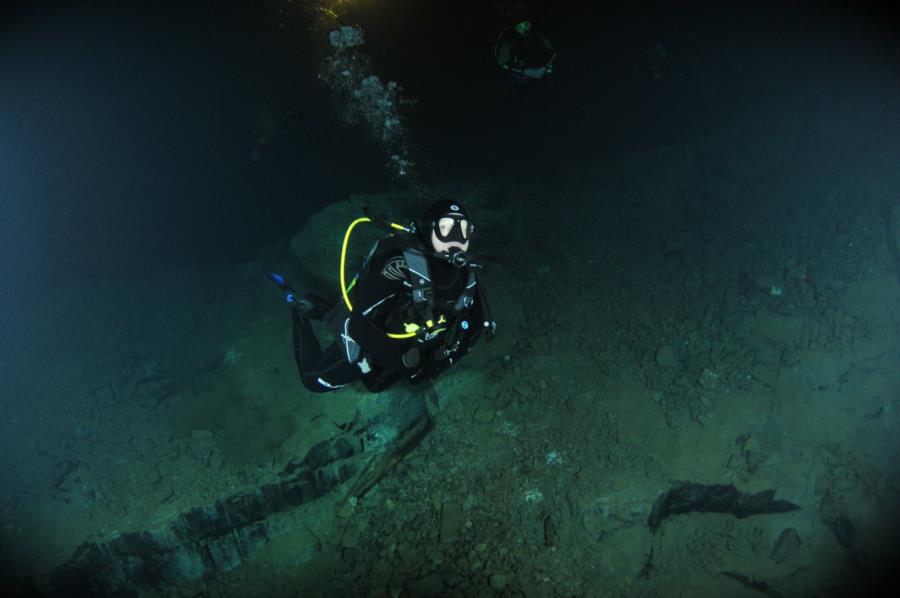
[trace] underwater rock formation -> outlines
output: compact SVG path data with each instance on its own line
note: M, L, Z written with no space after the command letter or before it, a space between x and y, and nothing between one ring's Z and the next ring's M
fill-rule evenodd
M777 513L786 512L799 509L800 507L788 501L772 499L776 490L772 489L754 493L747 493L737 490L734 485L706 485L694 483L682 483L662 494L655 502L647 524L652 531L656 530L662 521L670 515L697 512L731 513L740 519L754 514Z
M276 482L220 499L214 505L195 508L178 516L160 529L125 533L105 543L87 542L81 545L70 559L51 572L51 587L54 595L77 596L129 596L142 594L166 584L176 584L201 579L234 569L275 536L288 531L269 520L272 515L285 512L324 497L346 482L353 480L349 495L362 496L378 483L383 476L425 437L431 428L431 418L423 394L399 392L363 417L359 416L338 435L314 445L303 458L287 465ZM386 438L384 430L392 431Z

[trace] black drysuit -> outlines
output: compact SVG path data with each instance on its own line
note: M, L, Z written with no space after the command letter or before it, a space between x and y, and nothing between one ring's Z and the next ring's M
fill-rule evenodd
M388 239L381 241L369 261L369 265L352 290L351 299L353 310L350 314L342 301L331 320L336 340L323 352L306 315L293 310L293 336L295 357L303 384L312 392L328 392L361 379L371 392L380 392L404 376L416 383L439 375L466 354L485 327L485 310L478 292L473 293L474 304L458 313L453 307L469 283L469 270L433 259L428 259L433 295L433 321L438 322L442 315L447 321L434 326L445 330L432 336L403 339L389 338L386 333L403 333L405 323L416 323L423 327L422 316L413 304L412 289L403 252ZM419 364L412 368L404 367L402 357L414 346L420 351ZM355 356L354 343L358 344L359 352Z

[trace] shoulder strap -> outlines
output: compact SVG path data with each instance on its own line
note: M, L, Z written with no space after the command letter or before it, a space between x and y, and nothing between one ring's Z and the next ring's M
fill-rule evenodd
M474 269L470 268L468 270L468 278L465 287L454 305L454 311L461 312L471 307L474 303L476 290L477 280Z

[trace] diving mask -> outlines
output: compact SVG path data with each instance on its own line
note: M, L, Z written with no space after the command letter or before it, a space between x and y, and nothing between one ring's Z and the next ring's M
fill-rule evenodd
M459 215L446 215L439 218L435 224L433 229L437 238L441 241L446 243L453 242L464 244L469 241L474 232L474 224L466 218Z

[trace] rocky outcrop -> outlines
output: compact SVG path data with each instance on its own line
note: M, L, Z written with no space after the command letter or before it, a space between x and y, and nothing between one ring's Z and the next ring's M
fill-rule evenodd
M384 399L380 407L370 408L366 415L357 417L340 435L314 445L304 457L286 466L278 481L220 499L212 505L190 509L158 529L125 533L106 543L88 542L81 545L70 559L51 572L52 594L70 596L136 596L167 584L177 584L210 577L236 568L275 536L288 531L270 519L272 515L285 512L324 497L346 482L353 480L349 495L364 495L397 463L422 440L431 428L431 420L423 395L399 390Z
M697 512L729 513L741 519L750 515L770 513L781 513L799 509L800 507L788 501L774 499L775 490L771 489L755 493L740 492L734 485L708 485L693 483L681 483L664 493L655 501L647 524L653 532L658 528L661 522L670 515Z

